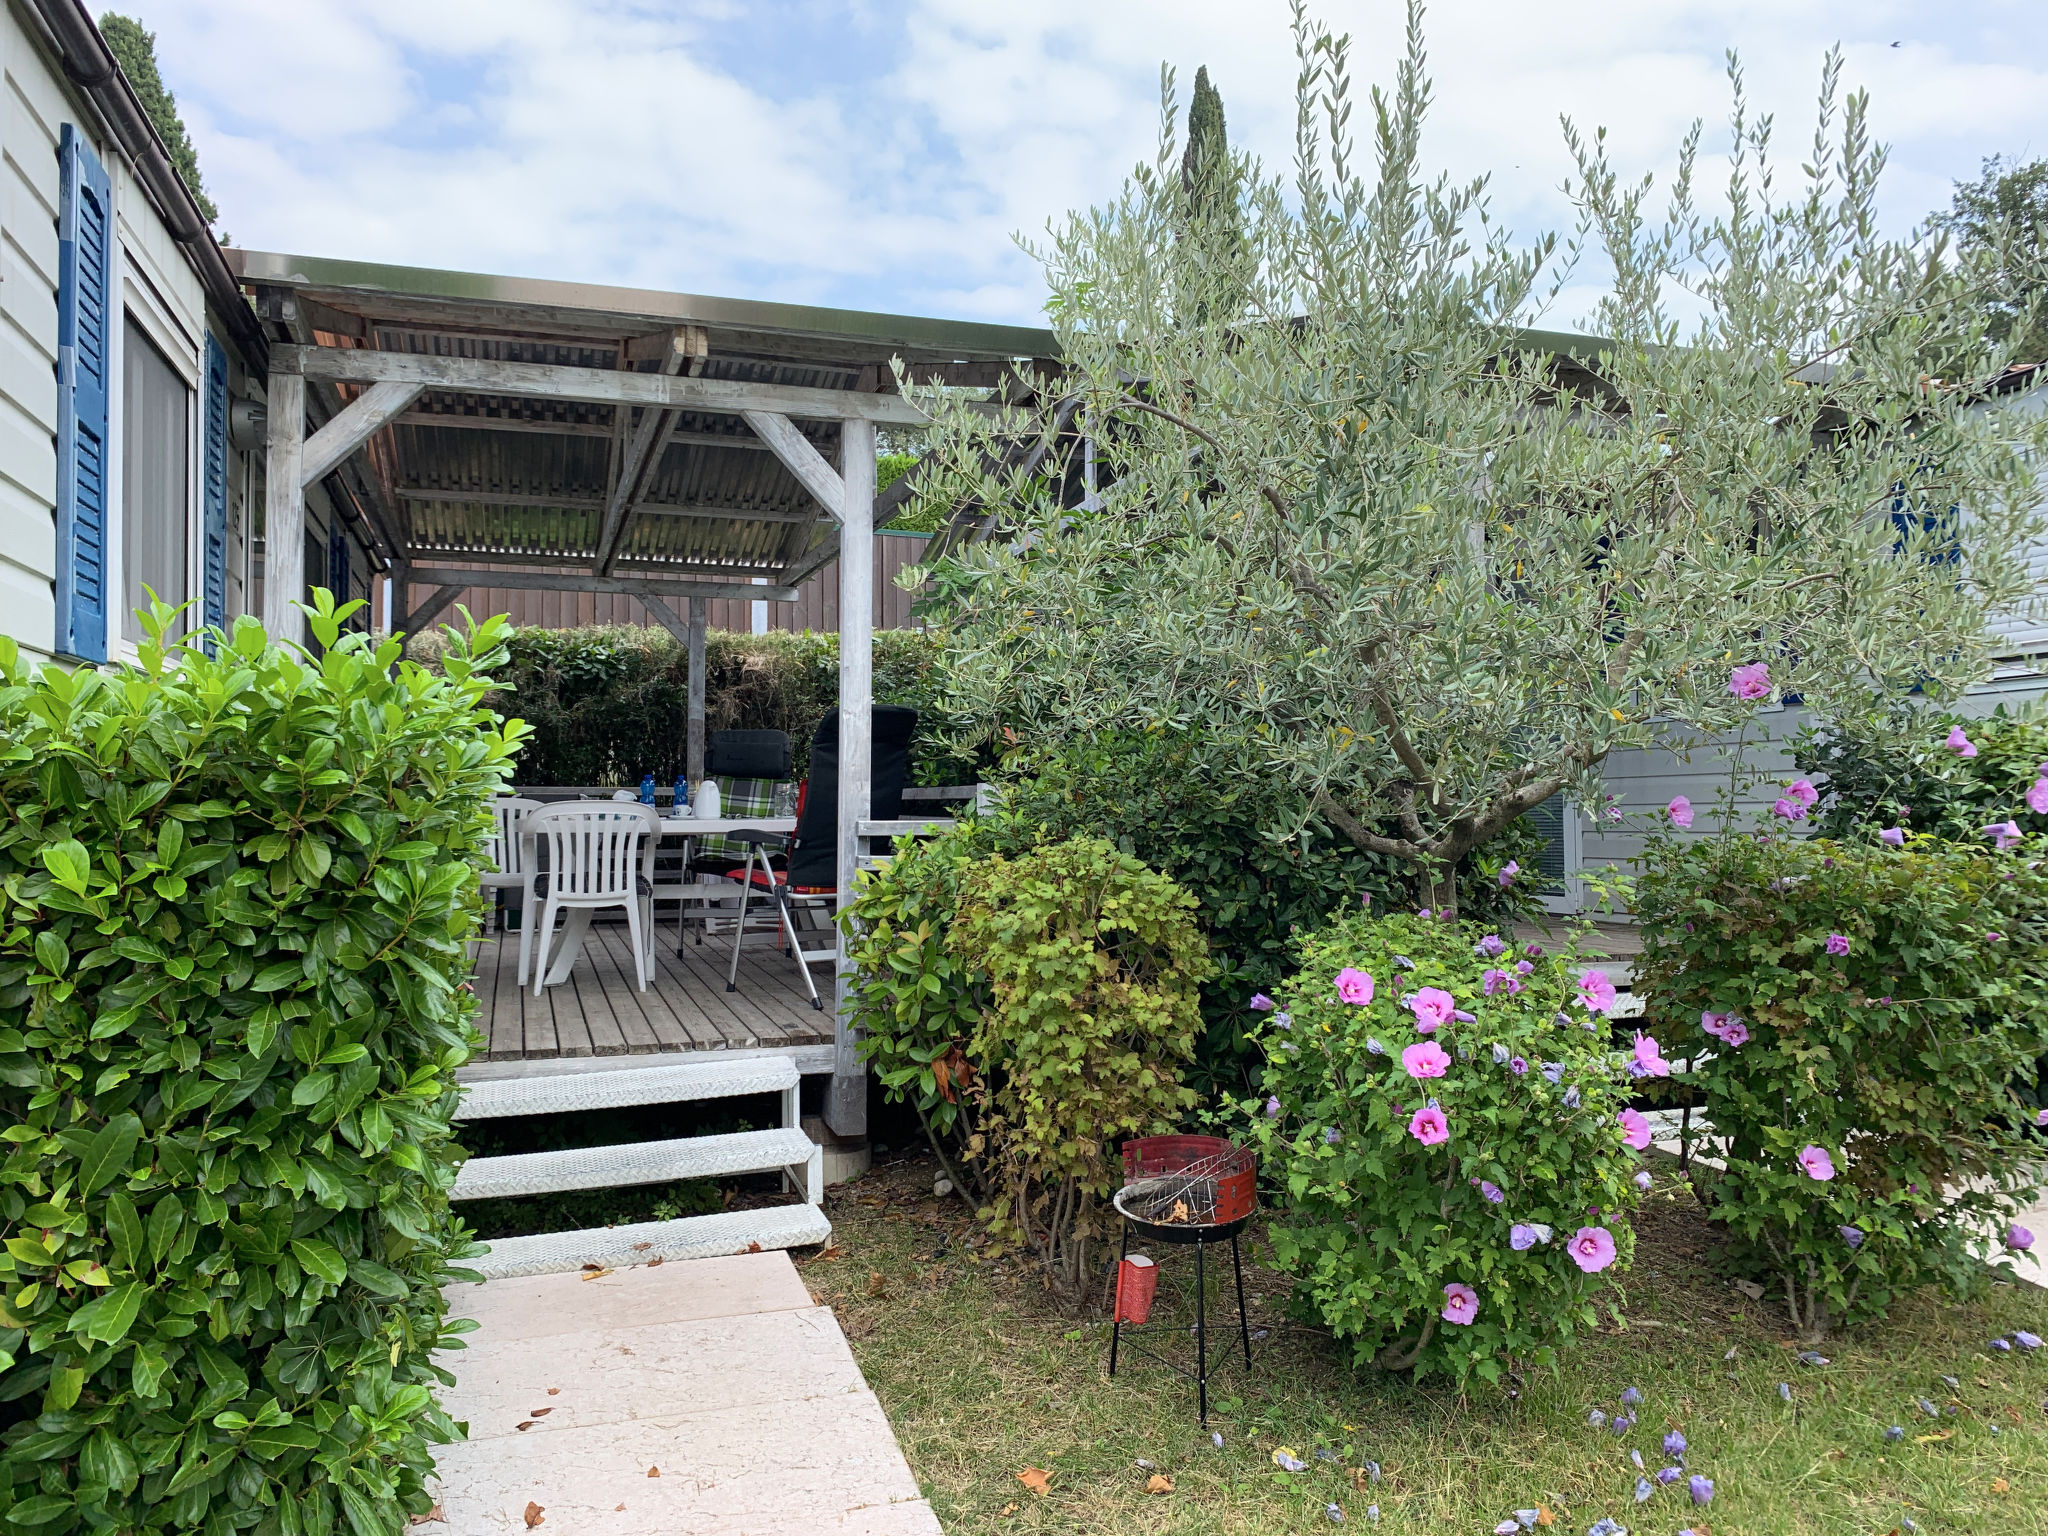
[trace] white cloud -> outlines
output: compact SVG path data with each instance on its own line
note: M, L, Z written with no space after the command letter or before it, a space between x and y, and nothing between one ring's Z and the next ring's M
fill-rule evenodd
M1154 153L1161 56L1178 68L1183 95L1204 62L1223 90L1234 140L1282 170L1290 154L1294 64L1281 0L1055 0L967 7L950 0L763 5L753 0L135 0L191 127L223 224L241 244L314 254L1030 322L1040 287L1010 235L1111 196L1131 164ZM1845 84L1871 89L1875 132L1894 145L1885 216L1903 231L1991 153L2048 149L2047 11L2025 0L1985 0L1972 8L1883 0L1851 8L1807 0L1677 0L1663 5L1444 0L1427 22L1437 91L1428 144L1433 163L1461 177L1489 173L1498 217L1525 234L1570 221L1557 185L1571 172L1557 118L1605 126L1624 173L1668 173L1685 126L1704 116L1712 150L1728 106L1721 54L1739 48L1758 109L1775 112L1785 174L1804 156L1823 51L1838 40L1846 50ZM1332 1L1324 14L1355 34L1356 128L1366 131L1365 86L1387 78L1400 45L1400 8L1383 0Z

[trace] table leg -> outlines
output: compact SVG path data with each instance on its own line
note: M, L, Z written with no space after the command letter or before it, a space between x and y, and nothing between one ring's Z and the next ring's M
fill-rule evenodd
M568 980L580 952L591 922L593 909L586 907L569 908L560 936L558 957L545 978L546 985L558 985Z

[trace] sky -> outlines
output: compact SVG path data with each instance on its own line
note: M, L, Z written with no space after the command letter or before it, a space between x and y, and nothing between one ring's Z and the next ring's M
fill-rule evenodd
M1045 286L1016 237L1113 197L1133 166L1157 153L1162 63L1177 71L1183 101L1201 64L1222 90L1233 144L1284 170L1291 153L1295 60L1283 0L273 0L121 0L151 30L226 232L239 246L325 256L950 317L1039 324ZM1606 129L1621 170L1667 178L1686 127L1704 117L1710 150L1728 113L1727 50L1741 54L1752 101L1776 115L1783 174L1794 176L1810 138L1823 54L1841 45L1845 86L1869 90L1874 134L1892 150L1880 202L1889 230L1904 235L1990 155L2048 155L2048 7L2039 0L1437 0L1425 18L1436 96L1424 142L1430 165L1459 177L1488 176L1494 217L1523 236L1571 226L1561 116ZM1313 14L1352 38L1356 90L1392 79L1404 12L1388 0L1323 0ZM1598 284L1587 279L1566 292L1544 322L1566 328L1588 313Z

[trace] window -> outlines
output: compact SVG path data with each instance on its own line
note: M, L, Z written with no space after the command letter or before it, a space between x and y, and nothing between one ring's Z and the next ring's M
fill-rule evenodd
M124 595L123 632L132 642L146 638L134 611L148 605L148 590L166 604L184 603L190 595L189 505L191 389L131 316L124 331L122 451L122 481ZM193 626L188 614L184 627Z
M1575 809L1561 791L1531 809L1526 816L1545 842L1537 863L1538 893L1545 907L1552 912L1577 912L1583 895L1576 875L1582 861L1580 821Z

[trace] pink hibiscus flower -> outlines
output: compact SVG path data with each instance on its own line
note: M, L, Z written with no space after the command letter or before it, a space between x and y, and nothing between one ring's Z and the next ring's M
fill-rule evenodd
M1578 999L1590 1012L1604 1014L1611 1012L1616 1003L1617 995L1612 981L1605 973L1598 970L1586 970L1578 980Z
M2048 814L2048 776L2036 780L2027 791L2025 797L2029 809L2037 814Z
M1962 726L1958 724L1952 728L1945 740L1945 746L1959 757L1965 759L1971 759L1978 755L1978 749L1968 738Z
M1341 1000L1348 1004L1363 1005L1372 1003L1375 991L1373 978L1369 974L1354 968L1346 967L1339 972L1335 982L1336 989Z
M1732 1048L1738 1048L1745 1044L1750 1037L1750 1032L1745 1022L1737 1017L1730 1016L1720 1033L1720 1037L1726 1045Z
M1791 783L1787 788L1787 796L1809 809L1817 803L1819 798L1818 792L1808 779L1801 778Z
M1598 1273L1613 1263L1617 1253L1613 1237L1605 1227L1581 1227L1566 1246L1573 1260L1584 1273Z
M1625 1132L1625 1144L1636 1150L1646 1150L1652 1143L1652 1130L1646 1118L1633 1108L1624 1108L1617 1117L1618 1122Z
M1426 1107L1417 1111L1410 1121L1408 1129L1411 1135L1424 1145L1431 1146L1443 1143L1448 1139L1448 1122L1442 1110L1434 1107Z
M1416 1016L1419 1029L1431 1030L1450 1020L1456 1011L1455 998L1447 991L1434 987L1424 987L1406 999L1406 1004Z
M1847 936L1839 933L1830 933L1825 942L1825 949L1828 954L1836 956L1846 956L1851 950L1851 941Z
M1450 1056L1436 1042L1427 1040L1405 1048L1401 1056L1403 1066L1409 1076L1417 1080L1444 1076L1451 1062Z
M2005 852L2021 840L2022 832L2015 822L2009 820L2003 823L1988 825L1982 829L1983 833L1994 838L1996 851Z
M1832 1180L1836 1171L1829 1155L1825 1149L1816 1145L1808 1145L1798 1155L1798 1161L1807 1175L1815 1181L1822 1182Z
M1447 1322L1456 1325L1468 1325L1475 1320L1479 1304L1476 1292L1464 1283L1452 1282L1442 1288L1446 1299L1440 1316Z
M1728 686L1731 694L1739 700L1753 702L1768 698L1772 687L1767 663L1759 662L1733 668L1730 674Z
M1659 1045L1655 1038L1638 1032L1635 1037L1633 1049L1635 1060L1642 1070L1644 1076L1669 1077L1670 1065L1661 1057Z
M1892 827L1881 830L1879 834L1881 841L1893 847L1903 846L1905 839L1905 830L1900 827Z
M1690 829L1693 824L1693 808L1687 796L1680 795L1672 799L1667 806L1667 816L1672 825L1680 829Z
M1518 863L1511 859L1504 864L1498 872L1498 885L1503 889L1509 888L1521 871Z

